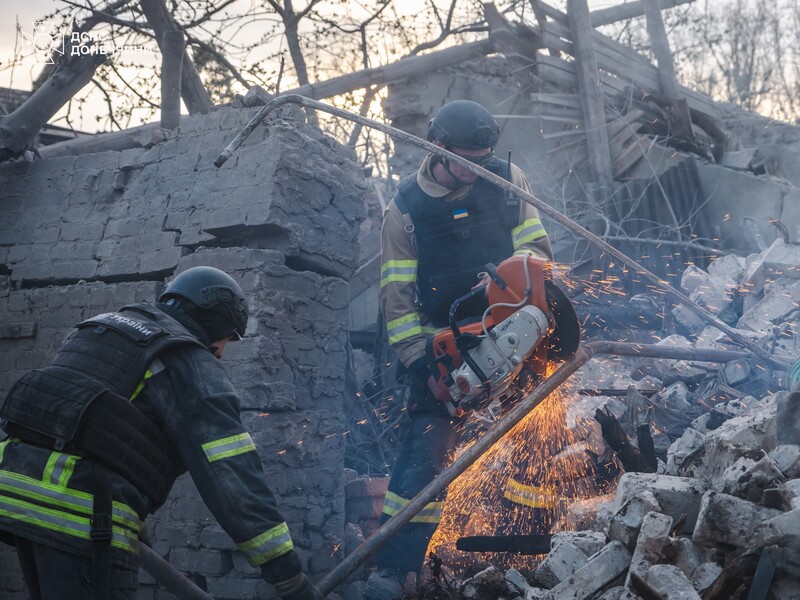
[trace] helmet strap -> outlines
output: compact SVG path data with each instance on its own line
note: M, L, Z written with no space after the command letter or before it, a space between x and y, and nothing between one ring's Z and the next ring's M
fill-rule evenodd
M447 174L451 177L458 186L463 187L467 187L473 185L474 181L472 182L466 182L457 177L450 169L450 161L446 158L442 158L442 165Z

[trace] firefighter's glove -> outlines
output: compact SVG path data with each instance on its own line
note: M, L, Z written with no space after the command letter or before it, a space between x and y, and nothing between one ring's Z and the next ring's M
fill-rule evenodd
M438 368L434 365L430 364L425 357L421 357L412 363L409 368L413 376L423 383L437 401L446 402L451 400L450 394L448 389L440 375Z
M305 573L301 572L290 578L274 583L277 595L283 600L324 600L325 597L308 578Z

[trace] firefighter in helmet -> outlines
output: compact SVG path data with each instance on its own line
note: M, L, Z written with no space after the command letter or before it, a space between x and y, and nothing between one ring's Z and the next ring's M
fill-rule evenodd
M404 506L442 470L456 443L458 420L451 417L442 403L450 398L436 368L431 368L432 354L429 341L439 328L448 326L448 315L452 302L480 283L478 276L488 262L497 264L516 253L529 253L552 260L550 243L535 207L509 196L500 188L447 159L429 153L416 173L403 179L386 212L382 229L380 307L387 326L388 340L400 360L400 372L410 373L413 381L408 408L412 422L391 475L381 519L386 520ZM510 181L525 191L531 189L520 168L496 157L494 151L501 130L497 121L482 105L465 99L444 104L428 124L428 140ZM370 576L364 595L370 600L393 600L402 594L400 582L406 573L421 570L426 548L441 518L443 496L430 503L375 555L378 570ZM478 296L474 304L461 306L459 315L479 317L487 306ZM518 488L505 497L525 498Z
M136 598L138 538L144 519L164 502L177 476L188 469L206 505L248 559L284 600L318 600L322 597L304 573L286 524L266 483L257 451L239 416L239 399L220 361L227 343L245 334L248 316L247 300L237 282L217 268L202 266L185 270L167 284L155 304L138 303L82 321L70 332L48 367L27 373L14 384L0 408L7 439L0 443L0 537L16 546L28 590L33 599L88 598L132 599Z

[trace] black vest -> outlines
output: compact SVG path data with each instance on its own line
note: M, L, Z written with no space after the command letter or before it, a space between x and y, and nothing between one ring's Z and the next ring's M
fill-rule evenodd
M467 196L459 200L448 201L425 194L419 186L414 173L401 181L395 202L401 212L409 216L414 226L418 255L417 275L419 299L422 311L436 327L447 326L451 303L466 293L478 282L477 274L485 269L487 263L498 264L513 254L512 229L518 225L520 205L518 198L507 196L501 188L482 178L477 179ZM510 179L508 161L494 160L485 169ZM466 305L459 312L459 316L478 316L486 306L477 301L474 306Z
M0 416L8 433L29 442L70 452L97 460L124 477L148 497L154 507L163 503L181 466L176 452L163 432L129 400L153 360L166 349L180 344L203 345L183 325L150 304L143 303L124 307L120 312L104 313L81 322L67 337L49 366L28 372L15 383L0 407Z

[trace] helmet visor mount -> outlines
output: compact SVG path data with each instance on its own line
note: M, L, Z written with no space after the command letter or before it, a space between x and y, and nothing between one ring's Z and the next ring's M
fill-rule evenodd
M202 308L220 306L224 307L228 315L232 329L226 339L233 341L240 341L245 332L247 315L247 308L243 300L234 294L228 287L220 286L208 286L201 289L200 293L203 300Z

